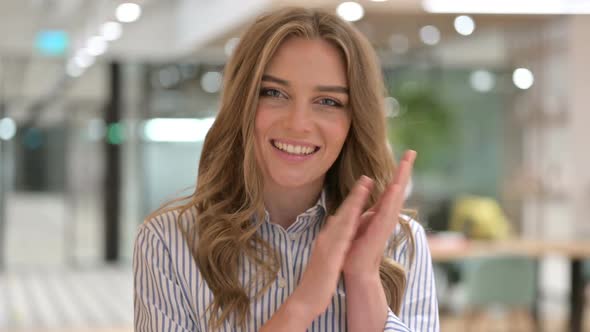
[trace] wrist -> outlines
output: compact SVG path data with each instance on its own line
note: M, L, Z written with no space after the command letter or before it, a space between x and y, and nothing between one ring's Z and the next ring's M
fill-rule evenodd
M301 293L295 290L284 303L285 307L285 311L290 318L294 323L304 325L306 330L307 326L308 327L318 314L319 313L312 312L311 307L312 309L313 305L305 300Z
M295 292L285 301L273 315L270 320L266 323L261 330L261 332L267 331L274 331L278 330L285 331L291 331L295 332L304 331L310 326L314 318L312 314L309 311L309 307L303 300L299 298Z
M353 332L362 331L383 331L388 314L388 304L382 283L378 273L369 274L351 274L343 276L346 289L347 322L349 331Z
M343 276L346 286L353 285L360 285L365 287L369 287L377 285L382 285L380 276L378 272L374 273L344 273Z

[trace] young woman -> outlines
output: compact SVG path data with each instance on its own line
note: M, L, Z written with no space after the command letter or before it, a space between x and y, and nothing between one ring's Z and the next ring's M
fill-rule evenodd
M415 156L413 151L406 152L397 167L387 143L383 83L376 57L368 41L354 28L334 15L314 10L291 8L277 11L261 17L246 31L226 68L220 111L204 142L194 194L158 211L140 226L134 254L135 327L139 331L438 331L439 327L431 260L423 229L417 222L400 214L404 192Z

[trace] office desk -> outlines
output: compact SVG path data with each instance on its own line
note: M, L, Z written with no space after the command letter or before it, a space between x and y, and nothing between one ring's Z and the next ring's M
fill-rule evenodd
M497 241L465 240L459 241L450 241L434 236L429 236L429 244L432 256L434 262L447 262L463 260L469 258L504 255L514 255L525 256L538 259L548 255L558 255L566 257L570 260L571 270L571 288L570 301L571 309L569 326L571 332L581 332L583 320L584 298L584 284L582 266L582 261L590 258L590 241L576 241L538 240L516 239Z

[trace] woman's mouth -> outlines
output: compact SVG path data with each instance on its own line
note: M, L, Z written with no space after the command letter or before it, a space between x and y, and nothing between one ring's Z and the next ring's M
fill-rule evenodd
M308 156L313 154L319 151L320 147L313 145L304 145L292 144L272 139L271 143L274 148L280 151L293 156Z

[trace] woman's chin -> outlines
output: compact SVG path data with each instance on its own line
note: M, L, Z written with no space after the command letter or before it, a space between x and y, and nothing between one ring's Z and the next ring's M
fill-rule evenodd
M300 174L299 176L273 176L274 181L279 187L293 189L301 188L307 186L312 186L316 182Z
M283 188L294 189L304 187L305 185L309 185L310 184L305 182L294 180L292 181L277 181L278 186Z

